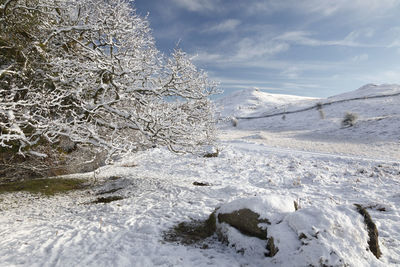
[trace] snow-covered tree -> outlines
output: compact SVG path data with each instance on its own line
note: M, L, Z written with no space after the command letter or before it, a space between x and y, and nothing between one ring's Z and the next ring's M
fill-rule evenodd
M63 138L68 138L77 143L108 151L110 155L125 153L156 145L164 145L174 151L194 151L201 145L211 143L214 137L213 108L208 96L216 92L216 84L208 79L206 74L195 67L185 53L177 48L168 59L156 49L148 21L135 13L132 2L125 0L0 0L0 150L11 150L23 154L33 150L43 142L56 145Z

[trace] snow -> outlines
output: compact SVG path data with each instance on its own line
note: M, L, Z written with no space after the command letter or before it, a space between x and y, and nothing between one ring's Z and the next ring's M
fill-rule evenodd
M284 121L281 116L251 120L240 120L237 128L221 122L218 145L219 157L205 158L190 154L177 155L162 147L140 152L124 159L112 166L105 166L93 173L67 176L89 178L95 184L93 188L52 197L41 197L20 192L0 195L0 266L298 266L326 264L336 266L400 266L400 145L399 141L400 123L400 97L365 99L324 106L325 119L321 119L316 109L288 115ZM165 242L162 237L163 233L182 221L206 219L217 207L227 211L242 207L250 207L265 217L273 218L267 233L275 238L279 251L273 258L264 257L265 242L244 236L231 227L225 229L238 244L248 249L242 254L218 241L215 236L207 239L208 249ZM225 116L269 113L285 106L287 110L300 108L334 99L312 99L276 97L272 93L264 98L260 97L257 109L247 108L253 95L260 96L264 93L252 90L240 98L231 97L221 101L227 105L225 110L239 112L233 115L227 112ZM355 203L365 206L377 226L382 257L378 259L366 249L368 237L362 216L356 212ZM400 92L400 86L369 86L363 89L370 95L375 95ZM341 128L340 121L345 111L357 112L360 118L354 127ZM120 195L124 199L105 204L91 204L98 196ZM211 184L209 186L193 186L194 181ZM300 210L294 211L294 201L299 202ZM346 97L358 96L360 92L354 91ZM104 193L112 189L119 189L113 193ZM302 232L307 238L298 239Z
M277 222L282 220L283 214L294 211L294 205L289 201L281 196L273 194L270 194L264 197L243 198L237 199L220 207L217 212L217 214L222 213L231 213L238 210L247 208L259 214L261 218L267 219L272 222Z
M35 151L31 151L33 150L29 151L29 154L42 158L44 158L48 157L46 154Z
M362 218L352 205L335 205L333 206L328 204L322 207L313 206L301 209L298 211L289 215L283 223L273 226L270 231L277 233L274 237L277 241L277 246L281 248L281 253L277 255L276 260L294 267L297 263L306 261L307 265L311 264L317 266L321 263L331 266L339 266L350 263L355 266L382 265L370 251L366 250L368 239L368 235ZM293 249L293 245L299 242L298 237L303 233L306 237L301 240L304 243ZM286 237L289 230L295 231L296 235L290 239ZM292 250L298 252L293 254Z
M362 97L368 97L380 95L388 95L400 93L400 86L395 84L387 84L379 85L371 84L367 84L356 90L331 97L328 99L335 100L348 99Z
M227 97L220 99L216 100L216 105L219 109L219 111L223 117L229 116L238 117L244 116L268 109L277 109L283 107L285 108L287 105L302 102L310 102L313 100L318 99L316 98L304 97L291 95L277 94L272 94L261 91L255 88L250 88L235 92L231 95Z

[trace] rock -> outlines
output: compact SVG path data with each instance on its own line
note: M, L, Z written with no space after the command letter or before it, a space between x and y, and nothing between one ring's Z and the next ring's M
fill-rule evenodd
M235 117L231 117L231 122L233 127L237 127L238 123L238 119Z
M273 194L263 196L259 196L236 199L217 208L215 212L217 221L216 226L216 232L219 240L233 248L239 253L253 257L273 257L277 254L281 243L276 242L274 228L282 222L287 214L294 212L293 202L288 200L288 198Z
M270 194L260 197L240 198L222 205L215 210L207 220L180 223L171 230L165 233L164 240L183 244L198 245L202 247L208 247L209 242L214 242L214 238L206 239L216 233L220 242L224 243L247 257L273 257L269 261L278 265L293 266L347 266L356 259L360 266L373 266L381 264L378 259L381 255L378 242L378 232L368 212L360 205L356 205L357 212L353 205L339 205L309 206L300 208L296 210L290 197ZM367 242L369 247L365 250Z
M241 209L228 214L218 213L218 223L226 223L240 231L243 234L249 236L256 237L263 240L267 240L267 229L262 229L258 224L263 223L271 224L267 219L261 219L259 214L251 210L246 208L247 209Z
M209 158L218 157L219 155L219 149L212 146L207 146L205 150L206 150L204 155L202 156L205 158Z
M267 246L266 247L268 250L267 254L266 252L265 255L267 257L272 257L276 255L279 250L275 245L274 240L274 239L275 238L272 237L268 238Z

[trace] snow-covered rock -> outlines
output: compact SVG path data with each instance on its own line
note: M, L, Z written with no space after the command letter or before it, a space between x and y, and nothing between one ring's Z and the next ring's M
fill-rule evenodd
M247 255L261 257L265 254L274 257L274 262L289 266L347 266L350 262L362 267L378 261L368 249L368 233L363 218L359 213L354 205L337 205L311 206L296 211L290 197L272 195L262 197L240 198L224 205L217 209L215 213L217 230L219 238L237 251ZM275 251L270 255L271 243ZM259 235L265 233L265 237Z

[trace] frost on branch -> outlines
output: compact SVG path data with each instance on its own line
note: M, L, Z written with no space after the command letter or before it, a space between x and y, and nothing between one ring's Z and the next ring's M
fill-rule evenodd
M196 151L200 145L211 143L214 137L213 108L208 97L216 92L216 84L208 80L206 74L195 67L184 52L176 49L169 59L156 50L147 19L137 16L131 2L123 0L70 0L66 1L38 0L0 0L0 150L26 155L38 145L57 146L61 138L68 138L78 144L102 151L107 151L110 157L157 145L164 145L174 151Z

